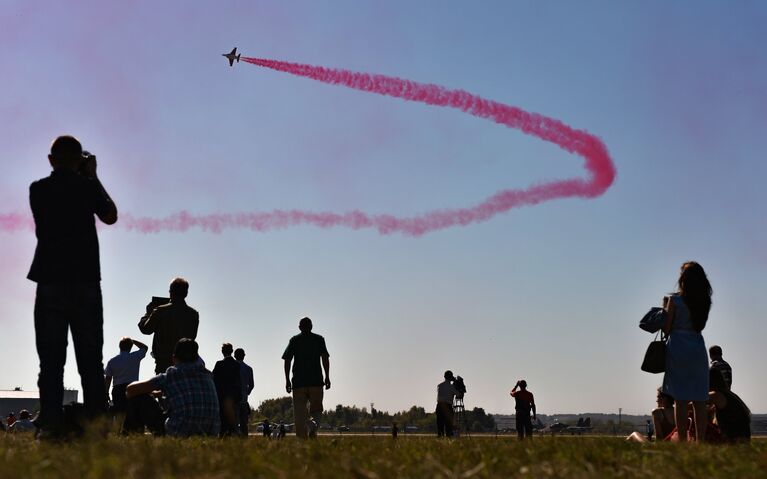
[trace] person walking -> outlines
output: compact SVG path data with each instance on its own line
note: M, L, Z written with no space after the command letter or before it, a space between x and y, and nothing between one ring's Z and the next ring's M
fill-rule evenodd
M30 204L34 220L37 245L27 278L37 284L34 312L35 341L40 364L38 384L40 393L40 412L36 421L45 434L54 437L63 434L63 377L67 351L67 337L70 329L74 345L77 368L81 378L85 410L91 418L106 412L108 400L103 380L103 314L98 236L94 218L94 214L103 224L111 225L117 222L117 207L98 179L96 157L84 151L80 142L74 136L60 136L53 141L48 158L53 170L50 175L31 184L29 190Z
M533 394L527 390L527 383L525 379L517 381L510 394L515 400L515 406L516 428L520 441L526 438L531 439L533 430L532 421L537 420L536 413L536 408ZM532 411L532 419L530 415Z
M152 355L155 361L155 374L164 373L173 363L172 358L174 349L179 340L183 338L196 339L199 325L199 313L193 308L187 305L186 300L189 288L189 284L185 279L178 277L171 282L169 289L170 300L166 304L158 305L151 301L147 306L146 313L139 322L139 328L142 333L148 335L154 334L152 345Z
M695 432L695 440L702 441L705 436L707 421L706 403L708 399L709 387L709 367L707 353L702 332L706 325L711 305L712 288L702 266L694 261L683 263L678 281L678 292L670 296L666 302L667 320L663 330L669 337L666 348L666 362L662 390L675 398L675 420L679 441L686 441L688 432L687 405L692 402L694 412Z
M250 405L247 398L254 388L254 381L253 370L249 365L244 362L245 354L243 348L237 348L234 352L234 356L236 360L240 365L240 378L242 391L239 406L239 414L238 416L240 433L244 436L248 437L248 423L251 410Z
M104 379L105 389L108 390L113 382L112 391L112 410L116 413L123 413L126 411L127 401L125 393L128 384L138 380L140 369L140 363L144 358L148 350L148 345L128 337L122 337L118 345L120 350L119 354L108 361L104 373ZM136 351L130 352L133 346L137 347Z
M316 435L317 423L323 411L323 385L326 390L331 388L329 354L323 337L312 332L313 326L311 318L305 317L300 320L299 325L300 334L293 336L290 340L282 356L286 383L286 391L293 396L294 415L296 436L302 438ZM291 362L293 375L290 379Z

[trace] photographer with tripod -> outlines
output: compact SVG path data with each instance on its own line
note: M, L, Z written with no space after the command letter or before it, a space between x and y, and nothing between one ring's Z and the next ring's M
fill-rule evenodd
M437 432L438 437L453 437L453 422L454 418L453 401L457 393L456 389L453 385L455 378L451 370L447 370L444 374L444 381L437 386L437 403L436 410Z

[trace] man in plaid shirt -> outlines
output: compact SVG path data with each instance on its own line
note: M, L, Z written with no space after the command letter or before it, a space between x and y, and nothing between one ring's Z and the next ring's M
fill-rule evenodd
M212 375L203 365L198 356L198 344L193 340L184 337L176 345L173 357L174 365L166 371L148 380L131 383L125 392L129 399L158 390L162 391L166 399L168 418L165 423L166 433L171 436L218 435L220 431L219 403Z

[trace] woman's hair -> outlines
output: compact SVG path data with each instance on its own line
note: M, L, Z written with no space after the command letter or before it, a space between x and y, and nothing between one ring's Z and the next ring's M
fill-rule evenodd
M673 396L667 393L663 392L662 388L658 388L657 391L657 397L665 402L670 405L673 405L675 400Z
M691 261L683 264L678 282L680 294L690 312L690 316L694 329L699 332L705 328L711 304L712 288L708 280L705 272L702 266L696 262Z

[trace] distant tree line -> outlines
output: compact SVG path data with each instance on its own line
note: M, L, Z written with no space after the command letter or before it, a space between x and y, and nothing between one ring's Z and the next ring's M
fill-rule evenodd
M401 431L410 426L416 426L420 432L435 430L436 416L433 411L427 412L424 407L412 406L409 410L391 413L373 408L369 410L365 407L347 406L339 404L334 409L325 411L320 420L320 425L334 429L340 426L346 426L355 431L371 431L375 427L390 427L393 422L397 423ZM251 417L254 422L259 422L267 419L273 422L293 423L292 397L286 396L278 398L268 399L262 402ZM476 407L465 412L466 424L470 432L488 432L495 431L496 425L492 415L485 412L483 408Z

